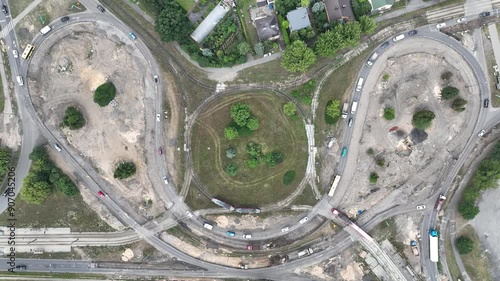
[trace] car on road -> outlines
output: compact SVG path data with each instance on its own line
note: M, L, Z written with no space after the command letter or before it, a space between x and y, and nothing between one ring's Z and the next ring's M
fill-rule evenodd
M418 205L417 208L417 210L422 210L426 208L426 205Z
M61 152L62 150L60 146L58 146L60 145L56 143L55 142L54 147L58 152Z
M129 37L133 40L135 40L137 38L135 34L131 32L129 32Z
M235 232L231 231L228 231L227 230L226 235L230 237L234 237L235 236Z
M203 226L204 226L204 228L211 230L213 229L213 225L209 223L205 222Z
M301 224L303 224L308 221L308 217L306 217L308 216L304 217L298 222Z
M155 83L158 83L159 79L158 81L158 75L155 75L154 78Z
M457 23L462 23L466 21L466 18L465 17L457 19Z
M380 47L382 49L384 49L388 47L390 43L387 41L383 43Z
M348 122L348 127L352 127L353 119L354 118L350 118Z
M436 25L437 30L438 29L446 27L446 23L440 23Z
M186 215L190 218L194 217L193 216L193 213L190 211L186 211Z
M18 83L19 86L23 86L24 84L23 78L21 76L17 76L16 79Z
M165 184L168 184L168 181L167 176L163 176L163 180Z
M65 16L61 18L61 22L65 22L69 21L70 18L67 16Z
M156 114L156 121L159 122L161 121L161 117L160 114Z
M25 265L17 265L15 268L20 271L23 271L27 269L27 266Z
M97 9L103 13L105 12L105 10L102 6L98 5L97 4Z
M6 5L4 3L2 6L2 11L6 16L8 14L8 10Z
M489 12L483 12L478 15L481 17L486 17L491 15L491 13Z
M419 32L416 30L412 30L408 32L408 35L411 36L415 35Z
M484 104L482 105L486 108L490 107L489 106L489 99L484 99Z
M487 132L485 130L481 130L478 134L478 138L479 137L485 136L483 135Z
M253 246L251 245L247 245L247 250L251 251L252 249L253 251Z
M106 195L103 193L105 192L99 191L98 194L101 198L104 198Z
M347 154L347 149L345 146L342 150L341 157L345 157Z
M285 232L289 231L289 227L288 226L283 228L282 227L281 232Z
M246 239L251 239L252 237L252 235L250 234L245 234L242 236Z
M16 58L20 57L18 55L18 51L14 49L13 50L13 54L14 58L18 59Z
M163 151L161 146L158 150L159 155L162 155Z

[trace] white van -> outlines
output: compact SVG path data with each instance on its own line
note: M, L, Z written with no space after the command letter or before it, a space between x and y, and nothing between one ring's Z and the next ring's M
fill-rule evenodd
M21 76L17 76L16 79L19 85L19 86L23 86L24 84L23 78Z
M403 34L401 34L397 36L392 39L394 42L400 41L401 40L405 38L405 35Z
M40 34L43 35L44 35L51 31L51 27L47 25L48 26L43 27L40 31Z
M357 92L361 91L363 84L364 80L363 78L359 78L356 88L356 89Z
M204 225L203 223L204 228L211 230L213 229L213 225L205 222Z

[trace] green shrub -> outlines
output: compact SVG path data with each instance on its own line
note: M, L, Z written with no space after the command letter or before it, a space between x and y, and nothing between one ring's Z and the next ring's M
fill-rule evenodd
M387 120L389 121L394 119L395 117L395 109L390 107L388 107L384 109L384 113L383 117Z
M466 110L465 106L467 103L467 101L459 97L453 101L451 105L452 109L458 112L461 112Z
M370 172L370 176L369 179L370 183L376 183L378 181L379 177L377 173L376 172L372 172L371 174Z
M452 99L453 98L459 95L459 89L455 87L449 86L445 86L441 91L441 97L446 100Z
M74 130L82 128L85 124L85 120L82 113L79 111L77 107L71 106L65 110L65 115L63 121L63 126L65 127L69 127L69 129Z
M109 82L106 82L98 87L94 93L94 102L96 102L99 106L104 107L108 105L115 97L116 93L116 88L113 83Z
M445 81L446 81L450 80L453 75L452 72L448 71L446 71L441 74L441 79Z
M383 76L383 81L387 82L389 80L390 76L389 74L385 73Z
M127 178L135 174L136 170L136 167L134 163L132 162L123 162L121 163L120 163L114 173L114 178L123 179Z
M412 123L415 128L424 130L430 127L432 123L432 121L435 117L435 115L432 111L426 110L420 110L413 115Z
M456 239L456 246L459 253L463 255L466 254L470 253L474 248L474 241L467 237L462 236Z
M283 177L283 184L285 185L289 185L293 183L296 176L296 174L295 170L290 170L286 172Z
M238 166L235 164L232 163L227 165L225 170L228 175L232 177L236 176L238 172Z

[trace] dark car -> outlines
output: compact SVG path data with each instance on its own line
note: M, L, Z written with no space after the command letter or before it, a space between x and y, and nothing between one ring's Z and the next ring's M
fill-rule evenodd
M26 268L26 265L17 265L15 268L18 270L26 270L27 266Z
M491 15L491 13L489 12L483 12L478 15L481 17L486 17Z
M7 15L8 13L7 7L4 3L2 6L2 12Z
M408 35L413 36L411 35L415 35L419 32L416 30L412 30L408 32Z
M161 147L158 149L159 156L160 155L162 155L163 151Z
M484 108L488 108L489 106L489 99L484 99Z
M61 18L61 22L65 22L69 21L70 18L67 16Z
M103 13L105 12L105 10L102 6L98 5L97 8L97 9Z
M381 48L384 49L388 47L390 43L387 41L385 42L381 45Z

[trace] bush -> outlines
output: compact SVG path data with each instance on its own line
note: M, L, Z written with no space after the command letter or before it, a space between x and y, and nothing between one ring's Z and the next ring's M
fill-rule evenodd
M325 110L325 123L331 125L335 124L339 120L341 115L340 102L339 100L329 100L327 104Z
M448 71L446 71L441 74L441 79L445 81L446 81L450 80L453 75L452 72Z
M248 160L247 159L247 164L248 168L252 168L250 169L257 168L259 166L260 162L258 158L252 158Z
M462 236L456 239L456 246L459 253L463 255L466 254L470 253L474 248L474 241L467 237Z
M382 78L383 78L383 81L387 82L389 80L390 76L389 74L385 73Z
M3 148L0 148L0 175L4 175L8 172L10 161L11 155L11 151L7 149Z
M94 102L96 102L99 106L103 107L108 105L115 97L116 93L116 88L113 83L109 82L106 82L98 87L94 93Z
M379 175L375 172L371 172L373 173L370 173L369 179L370 183L376 183L378 181L379 177Z
M258 129L260 125L258 118L254 117L251 117L248 121L247 125L246 125L249 130L254 131Z
M449 86L445 86L441 91L441 97L446 100L452 99L453 98L459 95L459 89L455 87Z
M238 166L235 164L232 163L227 165L225 170L228 175L232 177L236 176L238 172Z
M466 110L465 106L467 103L467 101L459 97L453 101L451 105L452 109L458 112L461 112Z
M85 120L82 113L79 111L77 107L71 106L65 110L65 115L63 121L63 126L65 127L69 127L69 129L74 130L82 128L85 124Z
M369 1L367 0L351 0L351 2L353 13L356 19L357 20L358 20L363 16L368 15L371 13L372 7Z
M313 93L316 85L314 79L311 79L306 83L302 85L298 88L291 91L291 95L295 98L299 100L304 104L309 105L311 106Z
M296 176L296 172L294 170L290 170L286 172L283 177L283 183L284 185L288 185L292 184Z
M227 140L233 140L237 138L238 138L239 134L237 129L233 127L226 127L224 130L224 135Z
M384 157L380 157L382 156L378 157L375 160L377 165L381 167L384 167L385 163L385 161Z
M368 148L366 152L368 155L373 155L375 152L373 148Z
M267 166L271 168L273 168L278 164L282 163L284 160L284 156L282 153L278 152L270 152L272 153L268 153L264 156L264 160Z
M123 162L121 163L120 163L114 173L114 178L123 179L127 178L135 174L136 170L136 167L134 163L132 162Z
M479 212L479 208L476 206L474 201L470 200L463 200L459 203L458 207L458 211L464 219L469 220L471 220L475 218L475 217Z
M384 114L383 116L386 120L390 121L388 120L393 120L395 117L395 109L390 107L384 109Z
M432 111L426 110L420 110L414 114L412 119L412 123L415 128L424 130L430 127L432 123L432 121L435 117L435 115Z
M283 104L283 108L284 114L291 117L296 115L296 107L295 103L291 102L289 102L284 105Z

